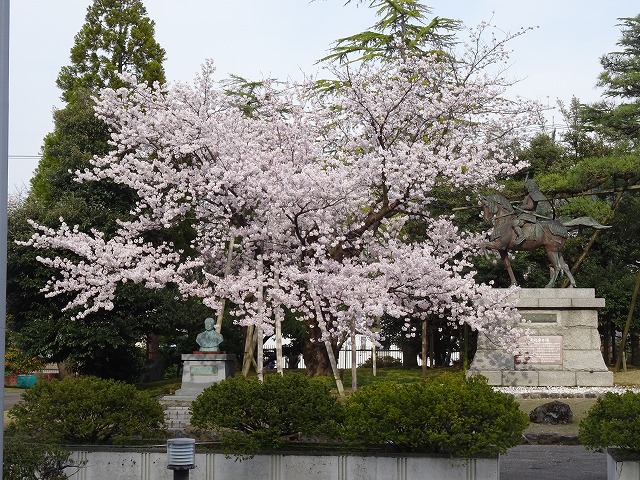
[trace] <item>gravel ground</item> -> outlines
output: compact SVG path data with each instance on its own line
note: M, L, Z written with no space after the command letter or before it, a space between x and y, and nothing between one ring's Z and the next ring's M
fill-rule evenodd
M520 386L516 387L494 387L495 390L515 396L517 398L594 398L602 396L608 392L623 393L630 390L636 393L640 393L640 388L636 386L591 387L527 387Z

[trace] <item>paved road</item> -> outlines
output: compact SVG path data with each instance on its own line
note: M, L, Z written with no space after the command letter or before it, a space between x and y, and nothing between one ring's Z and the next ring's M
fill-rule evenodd
M4 399L4 411L8 410L14 405L19 402L22 391L16 390L17 391L11 390L6 390L5 388L4 394L5 392Z
M501 457L500 468L500 480L553 480L557 479L568 480L606 480L606 454L588 451L584 447L577 445L522 445L510 449L507 454Z

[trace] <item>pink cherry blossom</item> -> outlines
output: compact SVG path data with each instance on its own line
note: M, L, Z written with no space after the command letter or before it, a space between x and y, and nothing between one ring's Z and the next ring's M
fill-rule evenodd
M78 317L112 307L117 284L130 280L154 289L175 283L183 295L198 297L215 311L225 298L238 307L233 313L241 325L253 324L269 332L285 307L320 325L325 336L341 337L355 325L356 331L377 340L374 324L383 314L406 323L407 335L412 335L408 319L442 316L512 342L523 332L515 327L518 315L506 299L510 293L476 283L470 261L482 239L458 230L450 217L433 218L428 214L436 188L479 188L496 184L497 179L514 173L524 166L511 159L509 146L523 138L528 127L540 118L536 103L507 97L510 83L500 68L506 57L504 40L473 38L466 52L458 52L455 60L438 55L367 64L329 67L337 88L320 92L313 80L280 88L265 84L259 115L246 116L215 81L213 62L206 62L195 82L150 87L131 78L126 88L102 90L96 113L112 130L110 154L92 159L92 168L77 173L78 182L91 182L109 179L134 189L139 199L129 220L120 222L118 231L110 238L96 231L85 233L63 222L56 228L33 224L36 231L27 244L40 249L55 249L60 256L38 259L60 272L43 288L49 296L72 292L76 297L66 306ZM188 254L169 242L152 243L148 233L162 231L188 222L194 233ZM417 214L424 221L426 242L412 244L403 235L403 223ZM235 239L228 272L224 275L230 239Z

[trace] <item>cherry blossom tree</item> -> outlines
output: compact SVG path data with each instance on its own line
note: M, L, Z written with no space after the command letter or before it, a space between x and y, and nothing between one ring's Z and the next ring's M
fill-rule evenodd
M225 299L237 307L233 313L240 325L256 325L268 332L287 309L307 325L310 338L304 356L311 374L327 371L325 345L334 346L352 329L375 340L374 320L384 314L406 323L409 336L408 319L440 315L512 342L521 332L513 326L518 314L506 300L507 292L476 283L469 258L476 253L480 237L457 230L450 217L431 217L429 211L435 189L483 188L523 167L508 156L509 148L537 118L537 104L505 96L510 85L500 67L506 60L505 39L480 40L487 24L473 33L469 48L453 57L437 53L361 65L333 66L331 88L319 90L313 80L277 90L266 85L260 96L260 114L247 117L214 80L213 62L207 62L194 82L152 87L128 77L128 87L102 90L96 113L112 129L110 154L94 158L92 168L77 173L78 182L110 180L130 187L139 199L128 221L120 221L118 231L111 237L97 231L83 232L63 221L55 229L33 223L36 232L27 243L39 249L55 249L60 255L38 259L61 272L46 285L47 295L73 294L67 307L78 317L113 306L115 290L119 283L136 282L155 289L174 283L183 295L197 297L215 311ZM412 243L402 232L406 220L419 216L426 226L424 243ZM181 248L169 240L176 227L192 231L190 244Z

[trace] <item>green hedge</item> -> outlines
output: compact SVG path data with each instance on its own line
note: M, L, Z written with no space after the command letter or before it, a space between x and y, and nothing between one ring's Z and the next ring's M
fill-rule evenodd
M67 480L71 477L65 473L66 469L80 466L72 460L70 450L60 445L44 442L40 439L36 439L25 433L12 431L6 433L4 437L4 446L3 479L8 480Z
M586 417L579 423L579 440L587 448L600 451L608 447L616 447L634 453L640 453L640 394L629 391L622 394L610 392L597 399L596 403L587 413Z
M255 377L231 377L204 390L191 405L191 426L212 431L218 434L225 452L237 454L253 454L261 450L277 449L293 438L317 436L335 436L335 429L341 418L342 408L323 381L300 374L289 373L282 376L275 374L267 375L262 383Z
M445 454L455 457L493 455L506 452L507 448L519 444L524 430L529 423L528 416L521 412L515 398L494 391L481 376L465 379L463 375L447 373L421 382L406 384L383 382L367 386L355 392L345 404L344 439L353 445L385 448L400 452L407 452Z
M92 377L68 378L60 381L37 382L35 386L23 393L21 402L12 407L9 413L12 418L10 430L29 435L37 441L83 444L122 444L150 438L166 438L163 407L145 392L139 391L132 385L117 381Z
M444 454L456 457L496 455L519 443L529 420L514 398L494 391L481 376L465 380L464 375L447 373L424 381L405 384L381 382L362 388L350 396L343 405L337 401L324 382L297 374L267 375L263 384L255 378L233 377L207 388L192 404L191 425L217 434L226 453L244 455L284 447L292 440L321 441L326 446L347 449Z

